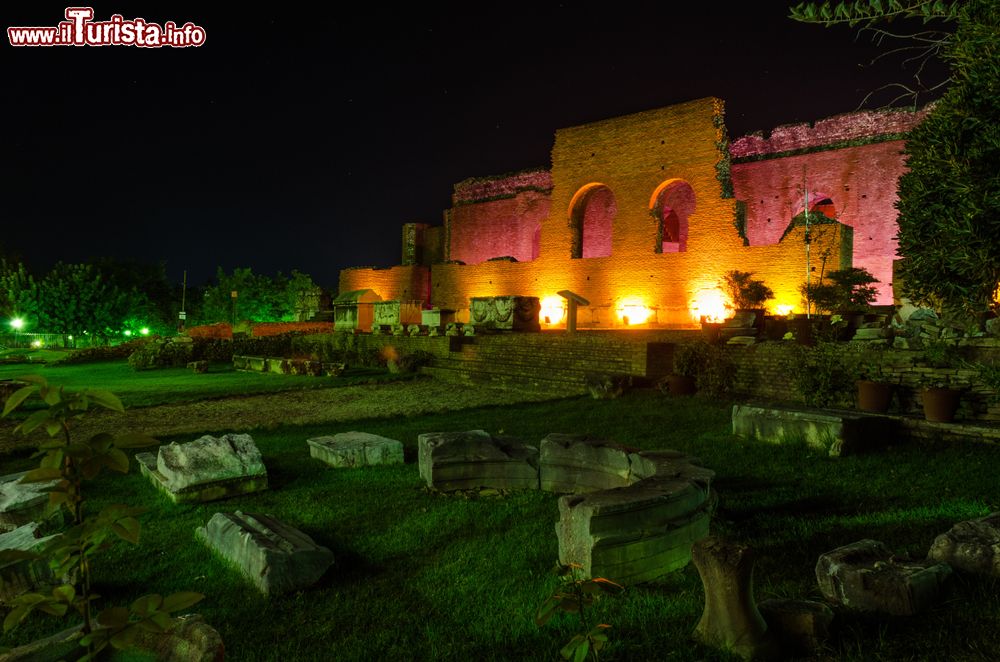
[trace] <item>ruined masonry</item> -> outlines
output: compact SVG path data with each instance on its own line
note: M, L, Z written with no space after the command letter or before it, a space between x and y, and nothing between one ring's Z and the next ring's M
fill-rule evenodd
M195 535L221 556L236 565L245 576L265 595L285 593L303 589L318 581L334 561L333 553L327 548L316 544L311 537L271 516L238 512L214 514L205 527L198 527Z
M418 438L419 471L428 486L445 491L482 488L509 489L539 489L567 494L559 499L560 520L556 525L561 563L578 563L587 576L604 577L623 584L641 583L686 566L690 559L690 544L708 534L711 502L710 484L715 472L700 466L697 459L674 451L634 451L605 440L576 435L550 434L536 447L511 438L494 437L479 429L466 432L421 434Z
M400 464L404 463L403 445L399 441L363 432L352 431L328 436L307 439L311 457L318 459L333 467L340 468Z
M251 436L246 434L227 434L219 438L206 435L186 444L173 443L160 448L156 456L151 453L140 453L135 456L141 472L173 501L179 503L210 501L267 489L267 473L260 454Z

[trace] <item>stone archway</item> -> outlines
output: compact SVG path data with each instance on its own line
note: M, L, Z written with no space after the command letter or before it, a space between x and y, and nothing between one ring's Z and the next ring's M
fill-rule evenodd
M689 217L694 213L696 204L694 191L688 183L681 179L671 179L660 184L650 198L650 212L657 224L657 231L654 252L659 253L685 252L687 249Z
M571 202L569 216L572 239L571 258L609 257L612 253L612 235L614 218L617 214L617 204L613 191L607 186L600 183L591 183L581 188L574 196Z

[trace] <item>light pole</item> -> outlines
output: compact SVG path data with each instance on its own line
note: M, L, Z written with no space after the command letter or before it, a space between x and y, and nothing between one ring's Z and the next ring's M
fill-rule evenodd
M19 332L23 329L24 325L24 320L19 317L17 318L13 318L10 322L10 327L14 330L15 334L15 347L19 347Z

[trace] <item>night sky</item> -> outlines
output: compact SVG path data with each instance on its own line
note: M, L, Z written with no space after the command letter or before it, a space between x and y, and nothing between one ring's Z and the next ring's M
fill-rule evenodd
M321 284L335 289L338 271L345 266L398 264L401 223L412 221L439 223L456 181L548 164L555 129L713 95L725 99L730 136L854 110L867 93L888 82L909 80L898 57L867 66L880 50L848 28L826 29L787 20L787 2L697 3L604 3L597 5L466 1L458 4L414 2L401 9L375 1L325 15L288 3L275 3L263 14L244 9L223 12L207 3L105 3L94 6L97 21L116 13L157 23L190 21L205 28L207 42L200 48L69 47L12 48L5 37L2 56L4 152L0 209L0 251L20 257L39 273L58 260L78 262L104 256L166 263L169 278L179 281L184 268L194 284L208 280L217 267L249 266L264 273L304 271ZM39 3L6 4L2 11L4 26L56 26L66 5ZM866 107L887 103L896 93L878 94Z

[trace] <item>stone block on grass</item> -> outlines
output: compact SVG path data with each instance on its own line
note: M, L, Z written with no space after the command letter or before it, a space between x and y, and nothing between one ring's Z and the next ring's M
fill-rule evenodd
M548 434L539 444L540 456L539 464L540 478L540 488L545 491L565 493L580 493L626 486L631 482L631 464L628 451L618 444L606 440L594 439L581 435L556 434Z
M913 615L940 601L945 584L952 572L949 565L932 561L898 561L882 542L866 539L836 549L820 555L815 571L821 593L829 601L857 611L883 613L893 615Z
M561 563L578 563L586 576L607 578L622 584L634 584L651 580L686 566L691 559L691 544L709 534L709 489L689 480L652 477L627 487L559 497L560 519L556 526Z
M932 544L928 556L932 560L949 564L957 571L990 577L1000 577L1000 512L996 512L982 518L958 523L947 532L938 536Z
M23 593L36 590L53 582L52 572L46 561L30 559L20 559L0 565L0 604L7 604L12 599ZM37 523L31 522L9 532L0 534L0 551L13 550L27 552L35 552L53 536L42 537Z
M19 480L28 472L21 472L0 477L0 532L11 531L27 523L38 520L42 517L45 506L48 501L48 492L58 481L23 483Z
M333 435L307 439L311 457L319 459L332 467L341 468L395 464L404 463L403 444L399 441L368 433L352 431Z
M221 437L204 436L185 444L174 443L161 447L155 457L152 453L137 453L136 458L142 473L175 502L198 502L209 501L267 489L267 473L260 454L251 436L246 434L228 434Z
M538 449L515 439L504 437L495 437L482 430L472 430L467 432L433 433L420 434L418 438L419 473L428 486L444 491L483 488L510 489L538 489L539 483L538 464Z
M306 534L271 516L237 511L233 513L215 513L205 527L198 527L195 535L221 556L232 563L265 595L280 594L304 589L318 581L334 561L333 553L327 548L317 544Z

